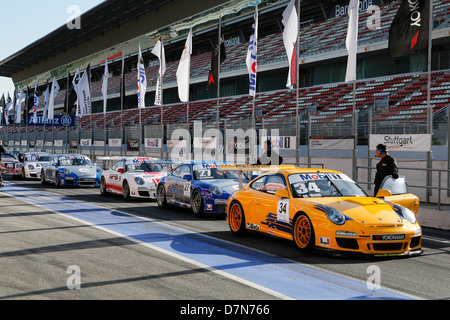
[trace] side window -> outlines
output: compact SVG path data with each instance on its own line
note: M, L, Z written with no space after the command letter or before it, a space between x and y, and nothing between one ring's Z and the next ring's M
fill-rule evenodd
M121 159L121 161L119 161L115 164L113 166L111 169L115 171L116 171L120 168L124 168L124 163Z
M266 181L265 179L263 190L261 190L271 194L275 194L278 190L285 190L287 189L287 185L285 179L283 175L279 173L275 174L266 176Z
M176 167L172 173L173 176L178 177L179 177L182 166L179 166L177 169Z
M191 169L190 165L183 165L181 168L180 174L180 178L183 178L186 174L190 175L191 173Z
M250 188L251 188L258 191L263 191L264 184L264 180L267 178L264 176L254 181L250 186Z
M191 174L190 167L190 165L182 165L180 166L174 170L172 174L176 177L181 178L186 174Z

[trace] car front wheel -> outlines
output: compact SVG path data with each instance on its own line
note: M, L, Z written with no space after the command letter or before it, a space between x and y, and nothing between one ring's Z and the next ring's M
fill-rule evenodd
M315 245L315 235L313 226L309 218L306 214L302 213L297 216L294 222L292 236L293 234L293 240L300 251L307 252L311 252Z
M156 197L158 206L161 207L166 207L167 203L166 196L165 188L164 185L160 184L157 188Z
M191 207L194 214L199 214L203 213L203 199L201 193L196 189L192 192L191 201Z
M230 229L233 234L240 235L246 232L245 223L245 217L244 212L242 206L239 202L235 201L233 201L230 206L229 212L228 215L228 222Z

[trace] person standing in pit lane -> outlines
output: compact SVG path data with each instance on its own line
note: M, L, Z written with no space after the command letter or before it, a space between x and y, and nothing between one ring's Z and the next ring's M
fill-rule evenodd
M375 183L374 196L376 196L381 185L385 177L391 175L394 179L398 179L398 170L397 163L396 159L392 156L388 154L388 150L386 145L382 144L378 144L376 147L376 153L377 157L381 158L381 159L376 166L376 173L374 183Z

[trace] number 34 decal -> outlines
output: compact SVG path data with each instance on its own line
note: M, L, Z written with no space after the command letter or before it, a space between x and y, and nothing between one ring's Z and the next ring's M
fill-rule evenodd
M289 223L289 207L290 199L288 198L282 198L278 201L277 210L277 220L281 222Z

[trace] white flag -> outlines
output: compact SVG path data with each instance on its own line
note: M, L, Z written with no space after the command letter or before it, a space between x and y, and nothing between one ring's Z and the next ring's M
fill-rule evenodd
M291 0L291 1L283 13L282 18L282 22L284 26L283 35L283 40L287 55L288 59L289 69L289 73L287 82L286 86L292 89L293 85L296 84L296 54L295 50L297 42L298 34L298 18L297 11L295 5L296 0Z
M33 124L36 124L37 122L37 110L39 102L38 92L37 87L37 82L36 80L34 93L33 110L32 108L33 116Z
M79 95L78 90L78 85L80 81L80 72L78 67L77 70L75 74L72 82L74 90L77 96L76 114L76 116L80 116L80 107L79 109L80 104L80 100L78 99Z
M108 86L108 79L109 75L108 64L107 59L105 59L105 66L103 80L102 88L103 102L103 113L106 114L107 110L107 104Z
M166 69L165 53L163 44L161 40L158 40L158 41L152 51L152 55L153 54L159 58L160 62L159 72L158 76L157 83L155 98L155 105L163 106L162 95L162 82Z
M346 46L348 53L348 59L346 75L346 82L352 81L356 81L357 45L358 32L359 8L359 0L350 0L350 3L348 9L349 22L348 27L346 42Z
M192 27L188 34L185 45L184 49L181 56L180 61L176 75L177 77L178 89L178 93L180 101L185 102L189 102L189 95L190 75L190 71L192 48Z
M6 103L5 112L4 110L5 118L5 124L7 125L11 124L9 122L9 110L11 106L12 102L9 92L8 93L8 97Z
M60 89L60 87L58 83L54 77L53 80L50 92L50 96L48 106L48 114L47 119L51 119L53 122L54 116L54 105L56 96Z
M22 121L22 103L24 99L24 93L22 88L20 91L16 106L15 115L15 122L16 124L20 124Z
M77 88L77 93L79 109L79 117L88 116L86 115L91 115L91 106L90 83L90 67L89 65L81 78L78 83Z
M138 66L137 64L138 75L137 73L138 86L138 90L137 94L138 98L138 108L145 108L145 98L147 87L147 82L145 66L141 51L141 47L139 43Z
M256 89L257 67L257 52L258 30L258 8L256 4L255 9L254 22L253 26L254 32L250 37L248 50L247 54L246 63L249 75L249 80L250 84L249 89L249 95L255 97L256 93Z

